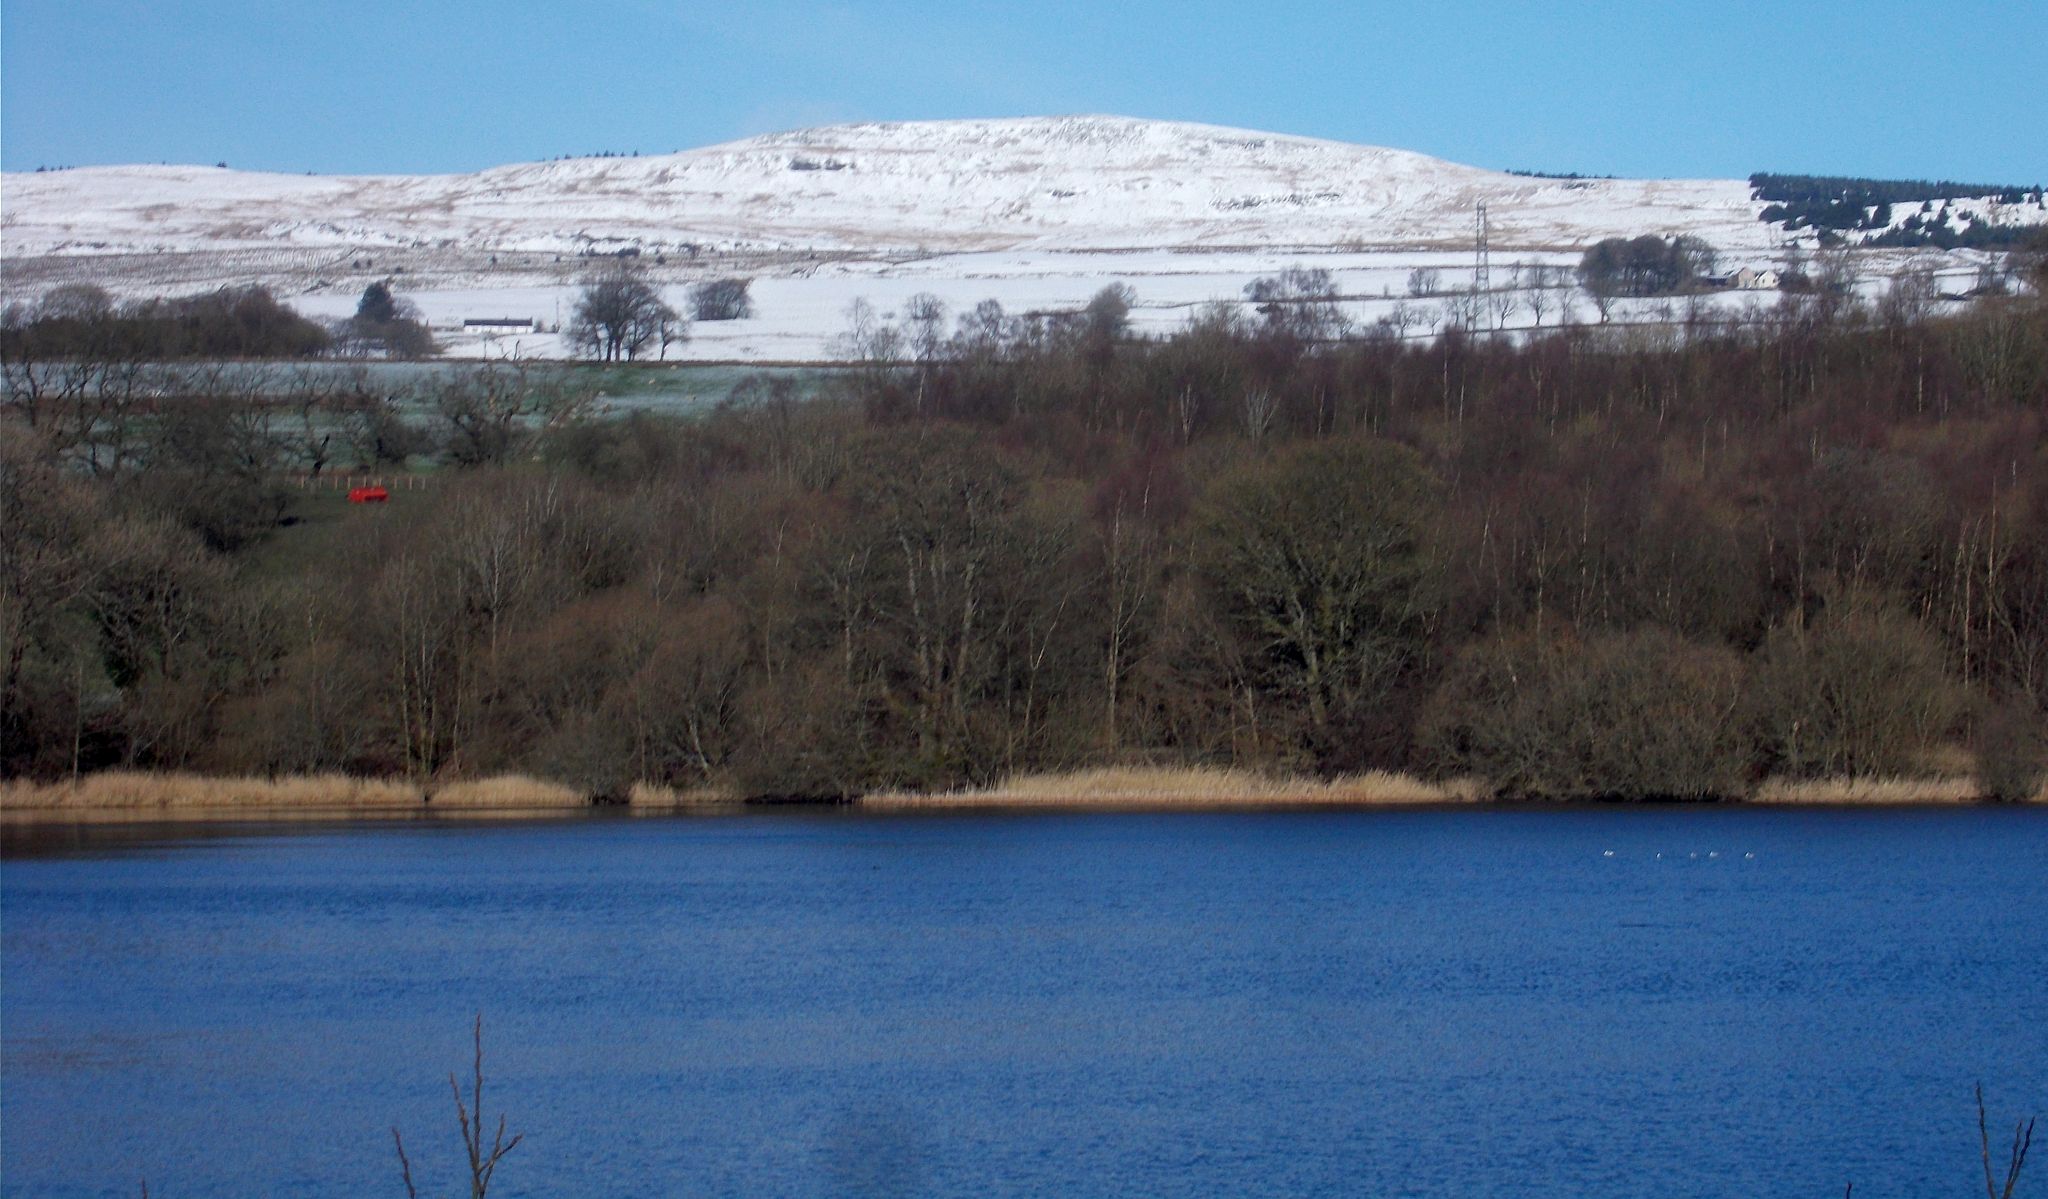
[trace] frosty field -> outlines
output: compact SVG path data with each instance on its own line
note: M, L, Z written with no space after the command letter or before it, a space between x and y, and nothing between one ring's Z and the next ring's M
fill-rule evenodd
M795 131L667 155L559 160L442 176L291 176L192 166L103 167L5 176L4 296L27 300L60 283L90 282L128 299L259 283L319 319L349 316L365 285L384 278L421 309L453 357L557 357L581 277L621 254L645 268L678 309L690 284L728 275L753 279L754 319L701 325L669 357L695 361L810 362L839 359L848 305L865 298L886 321L915 293L937 295L955 315L991 298L1013 314L1077 308L1103 286L1121 281L1136 290L1135 330L1165 333L1208 302L1242 302L1246 283L1296 264L1330 271L1354 323L1397 317L1402 336L1430 337L1444 324L1446 294L1470 289L1483 205L1490 248L1492 292L1524 297L1486 314L1486 328L1597 320L1589 299L1554 279L1540 320L1516 266L1569 267L1600 238L1687 234L1715 247L1723 269L1770 267L1814 247L1813 234L1764 223L1746 180L1553 179L1485 170L1399 150L1182 123L1101 116L851 125ZM1982 199L1956 202L1957 227L2048 221L2040 206ZM1964 291L1983 254L1924 252L1946 292ZM1908 251L1859 251L1858 268L1872 291L1914 256ZM463 331L465 320L507 317L533 321L538 331L498 337ZM1641 302L1610 310L1613 321L1671 321L1685 314L1664 303ZM1775 293L1743 292L1703 301L1718 309L1775 303ZM1439 272L1436 294L1410 297L1409 274L1419 267Z

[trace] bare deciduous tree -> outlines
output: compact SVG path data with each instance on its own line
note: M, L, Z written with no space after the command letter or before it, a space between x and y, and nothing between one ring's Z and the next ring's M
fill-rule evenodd
M1520 288L1520 273L1518 267L1512 285L1485 293L1484 297L1487 309L1492 318L1492 327L1497 331L1505 329L1507 323L1521 306L1523 294Z
M1557 301L1552 289L1552 278L1550 268L1542 264L1517 264L1514 271L1515 284L1523 291L1526 303L1532 314L1534 325L1539 328L1543 326L1545 315L1556 307Z
M1935 273L1930 264L1917 259L1908 263L1891 277L1887 291L1879 304L1879 312L1884 322L1897 326L1922 320L1930 314L1939 298L1939 289Z
M1342 338L1349 330L1351 322L1340 306L1334 278L1327 269L1294 266L1287 268L1278 275L1256 279L1244 288L1248 300L1262 316L1268 331L1310 346Z
M448 457L458 465L470 466L510 461L532 451L539 443L592 414L598 401L587 383L566 371L538 368L522 362L494 363L452 377L443 384L433 398L433 406L444 427Z
M679 318L647 280L643 269L623 258L585 278L567 333L571 346L604 362L635 359L648 343L660 337L664 323L675 323Z
M1480 293L1470 290L1451 294L1443 299L1441 306L1442 313L1441 328L1445 330L1458 329L1470 332L1477 329L1483 313L1483 300Z
M910 350L918 366L916 409L921 413L924 409L932 373L945 348L944 330L947 311L944 301L930 293L917 293L906 303L905 318L908 328Z
M1255 387L1247 390L1242 397L1239 412L1241 428L1245 437L1255 443L1263 441L1271 429L1278 409L1278 401L1270 388Z
M706 281L692 286L687 294L694 319L698 321L721 321L747 319L753 316L754 309L749 290L751 281L745 278L730 277Z
M1391 443L1361 440L1297 447L1236 472L1213 488L1197 532L1196 562L1227 621L1236 628L1258 672L1282 704L1305 719L1312 742L1384 695L1421 646L1437 567L1423 540L1431 483L1414 454Z
M945 343L945 327L948 310L944 301L934 294L921 292L910 297L905 306L905 317L908 327L911 350L919 364L928 364L937 361L943 351Z

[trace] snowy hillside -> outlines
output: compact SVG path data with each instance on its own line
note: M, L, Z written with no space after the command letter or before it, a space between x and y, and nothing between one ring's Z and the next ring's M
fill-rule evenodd
M1723 269L1769 266L1816 235L1762 222L1748 180L1657 181L1532 178L1473 168L1404 151L1199 125L1101 117L846 125L776 134L666 156L562 160L444 176L317 177L251 173L204 167L92 167L0 178L5 299L31 299L62 283L91 282L127 299L261 283L316 319L347 318L368 283L386 279L426 315L450 355L552 357L568 353L560 334L593 256L634 250L675 307L685 308L688 285L718 275L753 279L754 317L698 325L678 354L689 359L753 362L831 360L855 299L892 320L914 294L935 296L957 313L990 298L1019 313L1077 308L1110 281L1135 289L1134 325L1145 333L1168 333L1209 302L1243 303L1246 284L1293 264L1328 269L1355 323L1395 320L1406 335L1428 336L1447 324L1475 275L1476 209L1487 208L1498 328L1571 320L1589 311L1568 271L1589 244L1609 236L1692 234L1717 248ZM1862 251L1870 287L1908 262L1937 271L1943 291L1967 290L1982 254ZM1956 219L2047 220L2037 207L1958 205ZM1624 304L1614 319L1674 320L1670 304ZM1713 296L1714 305L1746 308L1776 303L1775 292ZM465 325L478 320L526 322L526 331L504 336Z
M1496 246L1565 249L1617 234L1690 232L1728 250L1747 251L1776 244L1742 181L1549 180L1486 171L1396 150L1198 125L1104 117L845 125L776 134L665 156L565 160L441 176L289 176L200 167L100 167L5 177L4 247L8 256L247 250L365 251L400 248L575 254L636 246L648 251L959 251L1231 247L1413 248L1471 243L1475 205L1488 204Z

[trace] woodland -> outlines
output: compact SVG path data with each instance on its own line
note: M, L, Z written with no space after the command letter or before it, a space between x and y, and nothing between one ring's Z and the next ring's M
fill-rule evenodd
M93 340L94 312L73 313L64 352L10 330L0 457L0 772L45 780L109 769L456 779L515 770L613 798L639 782L831 801L882 789L938 790L1090 765L1215 766L1320 778L1376 769L1475 779L1503 799L1740 800L1768 780L1960 774L1997 800L2035 794L2048 745L2048 313L2037 271L2030 292L1984 299L1955 316L1910 278L1873 303L1821 288L1762 313L1698 313L1666 327L1566 325L1513 337L1455 330L1425 342L1348 324L1334 302L1281 292L1254 310L1217 306L1168 339L1131 336L1127 295L1110 288L1082 311L1023 315L912 302L900 323L856 313L843 367L801 394L786 376L751 378L702 415L599 417L577 369L507 364L431 375L402 397L331 365L169 363L147 341ZM353 504L322 481L341 472L392 480L389 503Z

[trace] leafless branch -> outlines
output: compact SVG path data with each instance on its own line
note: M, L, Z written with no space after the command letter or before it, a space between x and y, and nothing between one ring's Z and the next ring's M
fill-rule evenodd
M392 1133L401 1168L402 1177L409 1199L417 1199L417 1192L411 1175L409 1159L404 1149L401 1135L397 1126L392 1126Z
M481 1031L481 1016L479 1012L473 1024L473 1070L471 1091L466 1099L456 1074L450 1072L449 1081L457 1112L458 1122L468 1159L471 1183L470 1199L485 1199L490 1182L500 1161L523 1140L523 1133L506 1138L506 1118L501 1115L492 1141L487 1151L482 1141L484 1077ZM392 1130L409 1199L417 1199L409 1163L399 1131L395 1126Z
M1988 1125L1982 1086L1980 1081L1975 1088L1979 1117L1981 1156L1988 1199L2011 1199L2028 1153L2036 1120L2032 1119L2016 1124L2002 1190L1994 1178L1989 1144Z

